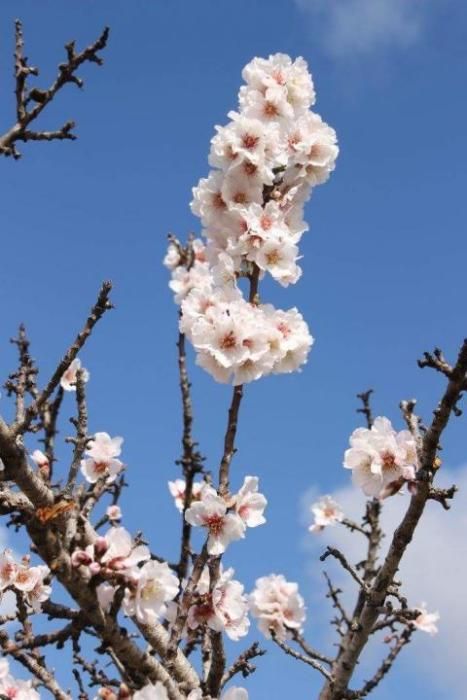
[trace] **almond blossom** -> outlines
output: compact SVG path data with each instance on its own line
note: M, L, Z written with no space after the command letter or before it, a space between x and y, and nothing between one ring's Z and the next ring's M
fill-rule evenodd
M168 694L163 684L159 681L154 685L151 683L147 684L141 689L135 692L132 696L132 700L169 700Z
M421 603L423 604L417 608L419 614L412 622L413 626L417 629L426 633L432 636L437 634L438 630L436 623L440 618L439 612L430 613L427 611L425 603Z
M63 390L68 391L76 391L76 386L77 374L78 370L81 370L81 377L84 382L88 382L90 375L87 369L83 368L81 365L81 360L78 358L72 361L72 362L68 368L61 377L60 384Z
M291 637L291 630L301 631L305 618L305 608L303 599L298 591L298 584L286 581L283 575L271 575L259 578L256 582L256 587L249 597L251 614L257 619L258 629L269 639L272 633L281 641Z
M326 526L333 525L343 520L344 514L341 508L335 500L330 495L325 495L317 502L311 506L311 511L314 516L314 523L309 528L309 532L321 532Z
M111 438L107 432L97 432L90 442L90 446L85 452L88 458L81 461L81 471L86 479L90 483L95 483L101 478L106 478L107 482L110 483L115 480L117 476L123 468L123 463L117 458L121 453L122 437L117 437Z
M184 479L177 479L174 481L169 481L168 484L169 490L174 499L175 505L179 512L183 512L184 508L185 500L186 483ZM192 486L191 501L199 501L201 496L201 492L205 482L193 482Z
M109 521L114 522L120 520L122 517L122 513L121 509L118 505L114 504L107 507L106 512L107 517Z
M105 540L107 547L105 553L101 556L100 561L106 568L121 571L129 570L141 563L150 559L150 553L149 548L145 545L136 545L131 536L125 528L121 527L111 527L105 535Z
M7 588L12 587L23 594L23 598L34 612L40 612L42 603L49 598L52 590L50 585L46 584L45 580L51 572L46 565L30 566L28 556L23 557L22 561L18 564L14 559L11 550L7 549L0 555L0 595Z
M50 473L50 463L48 458L41 450L37 449L32 453L31 458L37 466L42 476L47 479Z
M244 483L235 498L235 510L247 527L256 527L267 522L263 514L267 504L267 500L265 496L258 492L258 488L259 478L251 476L245 476Z
M230 542L244 537L246 526L241 517L235 513L228 512L226 501L211 487L206 485L202 488L200 500L192 504L185 514L186 521L192 525L204 527L208 530L209 535L207 545L209 555L219 555L223 553Z
M130 616L136 616L142 623L152 624L166 614L166 603L176 598L179 588L179 581L166 562L162 563L155 561L147 561L138 571L133 570L132 574L135 584L127 590L123 605L124 613Z
M236 641L247 634L250 623L248 617L248 599L244 592L244 586L239 582L233 579L234 571L231 567L224 572L221 567L219 578L212 587L209 571L206 566L197 585L194 598L196 602L189 608L187 624L189 629L195 629L201 625L206 625L211 629L219 632L224 631L229 638Z
M409 431L404 430L397 433L393 428L390 421L384 417L379 417L374 420L371 429L359 428L354 431L350 438L350 448L345 451L343 467L351 469L354 483L361 487L366 496L378 497L389 484L397 483L401 480L413 481L418 467L416 447L415 440Z
M0 555L0 592L12 585L15 581L18 570L18 565L15 561L10 549L5 549Z
M227 126L217 126L211 145L209 162L213 169L193 190L192 211L201 221L206 242L201 260L187 263L171 241L164 263L173 272L170 285L181 308L180 330L188 336L197 353L197 363L218 381L237 385L253 381L269 374L297 371L306 361L313 342L306 323L296 309L281 311L245 299L237 283L240 277L255 274L260 278L268 274L283 286L296 283L301 276L299 242L307 227L303 220L303 208L313 187L325 181L334 167L338 151L335 132L310 110L315 95L312 78L302 57L294 61L284 54L275 54L266 59L256 58L246 66L242 74L246 84L240 88L238 111L230 111ZM232 295L230 299L225 298L226 288Z
M8 660L3 657L0 661L0 696L6 698L14 698L17 700L40 700L40 695L32 686L32 681L19 680L13 677L10 673Z

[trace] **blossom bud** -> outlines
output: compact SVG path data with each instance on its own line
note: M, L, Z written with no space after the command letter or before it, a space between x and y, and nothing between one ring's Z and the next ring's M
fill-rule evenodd
M99 557L103 555L107 551L108 547L108 543L104 537L98 537L94 545L95 554Z
M100 572L101 568L101 567L99 563L94 561L89 564L89 570L92 575L96 575Z

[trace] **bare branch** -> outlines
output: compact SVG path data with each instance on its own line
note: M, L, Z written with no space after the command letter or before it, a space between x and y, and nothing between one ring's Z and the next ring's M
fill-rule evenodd
M361 400L364 407L357 409L357 413L362 413L365 417L367 422L367 426L370 430L373 424L373 418L370 401L370 395L375 392L372 388L367 391L357 394L357 398Z
M324 562L329 556L331 556L338 560L344 569L349 573L359 586L362 590L367 591L367 586L365 582L361 579L356 570L347 560L340 550L334 547L328 546L326 550L320 557L320 561Z
M220 686L222 688L236 675L240 672L245 679L256 670L256 666L255 666L249 662L254 658L264 655L267 651L261 649L258 642L254 642L248 649L241 654L225 673L222 678Z
M305 655L297 651L282 641L278 639L273 630L271 630L271 636L273 640L285 653L302 662L311 666L322 674L328 681L332 681L333 677L331 672L326 669L322 664L315 659Z
M30 76L39 76L38 68L30 67L24 54L24 44L21 21L15 20L15 67L16 123L6 132L0 136L0 155L11 156L16 159L21 157L16 145L19 141L25 142L32 141L73 140L77 137L71 133L75 125L73 121L66 121L61 128L50 131L35 131L28 128L54 99L57 94L66 84L73 83L79 87L83 87L83 80L76 75L77 70L86 62L90 62L102 65L103 61L98 53L106 47L109 34L109 27L105 28L97 40L81 52L76 52L74 41L66 44L67 61L58 65L58 72L54 81L48 89L28 88L27 81Z
M74 342L69 348L53 374L46 387L39 395L35 401L26 409L25 416L22 421L15 421L11 428L14 434L19 435L27 430L32 420L37 416L59 384L64 373L75 359L91 334L94 327L97 323L107 311L113 308L109 298L112 287L111 282L105 281L101 288L97 300L92 309L83 328L77 336Z

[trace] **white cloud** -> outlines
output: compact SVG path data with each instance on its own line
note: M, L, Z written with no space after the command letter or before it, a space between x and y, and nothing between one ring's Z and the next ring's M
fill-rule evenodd
M402 670L414 664L423 667L427 685L430 681L440 686L451 700L464 700L466 683L465 659L467 655L467 607L465 603L465 592L467 588L467 465L457 470L442 469L439 481L441 486L449 486L455 482L460 488L448 513L437 502L429 502L421 523L403 561L398 576L403 582L403 591L412 606L426 602L429 610L440 612L439 632L435 639L419 633L413 642L403 654L400 663ZM320 535L307 537L307 547L313 551L313 576L320 576L317 565L317 555L329 544L338 546L354 564L363 558L362 538L356 534L352 535L342 526L328 528ZM361 492L350 486L333 493L334 497L349 517L358 520L365 503ZM385 502L382 521L386 533L393 532L400 520L407 502L406 496L395 496ZM326 569L336 572L335 582L346 589L354 590L347 574L329 562ZM305 499L306 510L317 494L314 488ZM390 541L389 533L385 541L386 548Z
M418 40L424 28L428 6L433 3L426 0L295 0L296 5L310 17L314 27L319 21L319 28L315 34L321 35L325 50L334 56L343 57L365 54L378 50L395 46L408 47Z

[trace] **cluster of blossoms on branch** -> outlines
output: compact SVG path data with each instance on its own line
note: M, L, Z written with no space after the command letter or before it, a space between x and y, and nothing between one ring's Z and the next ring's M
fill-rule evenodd
M344 467L352 470L353 481L367 496L383 498L399 491L403 484L414 482L418 466L416 442L412 434L407 430L396 432L388 419L384 417L377 417L371 428L357 428L350 437L350 448L345 452Z
M99 317L110 307L110 283L105 283L86 323L44 391L39 392L24 326L14 341L19 347L20 367L5 384L9 393L16 393L16 420L10 427L0 418L2 505L15 527L25 526L32 538L33 548L50 566L31 566L29 556L17 562L9 549L0 554L0 600L6 591L15 596L20 627L11 639L1 631L1 651L11 655L37 676L34 684L12 678L7 661L0 661L0 696L20 700L38 700L37 686L47 688L56 698L65 698L39 649L44 646L72 641L73 663L90 676L90 687L99 686L95 700L248 700L248 691L239 687L225 688L239 672L245 678L256 669L249 661L264 653L256 641L228 667L222 634L236 642L248 635L252 614L261 633L289 654L318 670L326 680L322 699L365 698L387 672L415 629L434 635L439 615L423 605L410 609L395 577L405 546L400 531L409 543L416 523L409 509L381 566L377 554L384 536L379 521L382 500L407 487L419 517L430 497L445 504L456 490L431 489L441 434L467 383L467 340L453 370L438 350L423 361L449 377L449 385L429 428L401 404L409 431L396 432L387 418L372 419L367 393L361 395L368 427L354 430L343 463L369 498L361 523L351 521L329 494L312 505L313 533L338 524L367 538L367 557L354 566L337 548L328 547L321 560L333 555L360 588L354 612L348 614L339 597L341 593L325 572L340 639L336 658L319 653L302 637L307 612L297 584L276 573L258 578L250 595L221 560L231 542L245 538L247 529L265 524L266 499L255 476L247 476L237 493L230 493L230 463L236 451L236 431L243 384L269 374L296 371L306 360L313 340L298 309L282 311L260 301L259 281L267 275L285 287L301 278L298 243L306 229L302 211L314 186L327 180L338 153L335 132L310 110L315 98L312 79L304 60L277 54L265 59L255 59L244 68L238 111L229 113L230 123L216 129L209 158L212 172L193 189L192 211L201 219L204 239L191 238L185 247L172 236L164 262L172 273L170 286L180 307L179 366L183 405L183 478L168 483L182 522L181 554L174 564L151 552L140 532L134 537L120 524L122 513L118 504L124 482L120 458L123 439L101 431L89 436L85 389L90 374L76 357ZM234 383L217 489L192 436L192 409L186 364L184 335L194 344L198 363L220 382ZM75 448L65 487L52 480L57 419L64 392L76 393L75 437L66 438ZM360 691L349 690L349 681L370 634L384 630L390 651L379 669ZM19 107L25 96L23 77L34 72L22 54L21 24L17 22L15 59ZM83 60L99 61L94 52L105 45L107 29L97 43L78 56L72 43L66 46L69 64L59 66L62 76ZM81 656L80 635L101 640L96 652L111 659L105 671ZM40 613L67 620L66 626L48 635L34 635L31 616ZM78 611L49 600L54 575L79 605ZM36 449L30 456L23 449L23 436L44 430L44 452ZM95 526L90 514L106 493L113 498ZM203 548L195 553L192 527L205 533ZM89 697L79 671L72 669L82 698ZM139 632L131 634L118 615L124 614ZM107 668L114 665L119 678L108 678ZM46 138L66 138L67 128ZM248 294L244 297L242 277L250 282ZM17 155L12 140L4 154ZM35 475L27 464L29 456L37 466ZM111 525L104 535L97 534L107 522ZM77 483L80 468L86 483ZM192 660L198 647L200 664Z
M315 98L313 83L305 61L300 58L293 62L288 56L277 54L265 59L254 59L243 71L244 83L239 92L239 112L229 112L230 121L225 127L217 127L217 133L212 140L209 161L214 170L194 188L193 213L201 218L206 244L199 240L193 240L191 254L188 260L172 240L164 262L172 272L171 286L177 303L181 304L181 330L191 341L197 353L197 362L218 381L237 385L249 382L271 373L293 372L305 363L313 340L301 315L296 309L283 311L259 302L256 284L267 272L284 287L296 282L300 276L298 242L308 228L303 219L303 208L314 186L326 181L334 166L338 151L335 132L310 110ZM250 294L247 302L237 282L242 276L250 279Z
M258 477L247 476L241 488L238 493L227 498L218 494L216 490L208 484L196 484L194 491L196 495L185 514L186 521L192 525L206 528L208 533L207 550L210 555L219 555L224 553L227 546L231 541L244 538L247 527L256 527L266 522L263 513L267 504L267 500L264 495L258 492ZM178 492L175 497L175 504L179 507L180 496L178 494L184 492L184 480L178 480L178 488L183 490ZM169 482L169 488L174 492L174 482Z
M46 581L50 571L46 565L30 566L29 560L28 556L23 557L20 563L15 560L10 549L5 549L0 556L0 599L6 591L11 590L20 595L26 604L35 612L41 612L41 604L49 598L51 592L51 588Z

